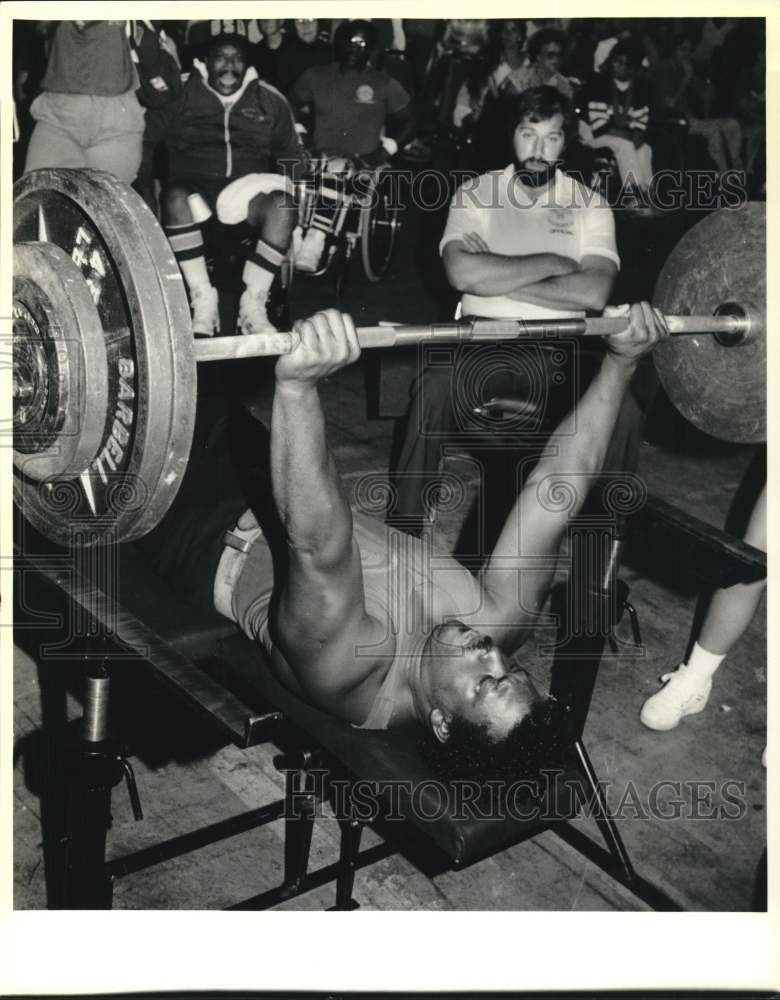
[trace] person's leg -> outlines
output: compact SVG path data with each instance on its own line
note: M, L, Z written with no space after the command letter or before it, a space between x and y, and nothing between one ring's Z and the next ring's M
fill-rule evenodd
M81 168L87 165L84 145L70 127L70 117L71 95L50 94L44 91L35 100L31 106L30 112L36 123L31 136L24 167L24 173L39 169L56 167Z
M706 705L711 689L713 676L727 654L741 637L753 618L766 586L766 579L749 584L739 584L716 591L686 664L681 664L674 673L664 675L665 686L643 704L640 720L650 728L663 731L674 728L684 716L700 712ZM765 485L753 509L744 541L766 551L766 487Z
M728 155L731 167L736 170L743 170L742 149L742 129L740 123L734 118L717 119L721 131Z
M767 583L765 579L749 584L737 584L729 588L718 590L713 597L701 628L697 644L702 649L710 653L724 657L738 640L752 620ZM754 507L744 539L749 544L763 551L767 549L766 489L765 485ZM690 666L693 655L688 661Z
M646 418L659 388L659 381L654 367L648 359L640 362L629 386L629 391L625 394L608 447L603 466L604 473L635 473L639 463L639 454Z
M224 533L235 525L250 502L242 487L241 477L231 456L232 450L231 433L232 419L228 404L219 396L206 397L201 394L199 398L192 447L182 484L170 508L159 524L147 535L131 544L134 550L141 553L150 569L190 605L205 614L214 614L213 592L216 569L224 547Z
M201 226L211 213L204 200L186 186L175 181L161 192L162 215L165 231L188 288L193 312L193 332L200 336L211 336L219 330L219 307L217 290L212 286L206 264L204 242ZM195 219L195 210L199 217Z
M644 143L636 150L638 177L638 181L643 190L649 190L651 186L653 178L653 152L651 147L648 143Z
M411 398L402 446L392 477L396 496L396 503L389 519L401 526L408 521L411 526L416 526L429 516L429 501L431 488L439 469L442 445L447 442L452 428L453 410L452 402L453 374L451 367L436 368L426 367L413 384L410 392Z
M313 193L315 204L309 227L295 258L295 269L304 272L316 272L320 267L327 237L333 230L335 221L347 195L345 188L345 178L323 172L318 175Z
M113 97L96 97L92 99L93 113L95 118L93 135L86 152L88 166L110 172L130 185L136 179L141 162L145 114L133 91Z
M268 317L266 303L274 278L278 275L291 244L293 231L297 222L297 207L293 198L286 190L281 189L257 194L249 201L247 211L247 223L259 231L259 237L254 251L247 259L242 276L246 286L239 305L239 325L243 333L275 332L275 328Z
M717 167L718 172L722 174L728 169L728 165L725 154L722 132L716 121L708 119L698 119L691 117L689 123L689 131L692 136L703 136L706 142L708 154Z
M641 186L640 176L642 172L635 147L630 140L618 136L608 135L602 135L593 141L598 146L605 146L613 151L616 159L622 183L634 187Z

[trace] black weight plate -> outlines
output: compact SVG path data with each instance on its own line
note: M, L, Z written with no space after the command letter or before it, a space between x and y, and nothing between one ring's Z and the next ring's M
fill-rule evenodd
M107 172L87 170L47 169L26 174L14 185L14 242L46 242L61 247L79 268L93 297L103 328L108 369L108 407L101 441L95 458L82 476L34 481L16 470L15 489L16 502L39 531L61 544L68 544L76 530L82 544L103 540L125 541L144 535L156 525L168 509L178 489L187 464L195 419L196 371L189 308L182 278L166 237L148 207L131 188Z

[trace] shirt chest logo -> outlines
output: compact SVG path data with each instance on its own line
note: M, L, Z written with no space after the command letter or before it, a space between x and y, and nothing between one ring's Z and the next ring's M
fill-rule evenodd
M550 208L548 211L548 221L551 233L560 233L566 235L574 235L574 214L572 209L556 208Z
M365 84L358 87L355 93L356 100L360 103L373 103L375 95L373 88L366 84Z
M238 113L244 118L257 123L267 122L268 118L264 113L258 109L253 107L247 107L240 109Z

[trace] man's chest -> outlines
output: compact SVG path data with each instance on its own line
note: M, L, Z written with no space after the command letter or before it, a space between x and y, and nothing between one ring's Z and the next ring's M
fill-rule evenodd
M368 119L384 115L384 88L381 82L372 76L344 77L337 76L329 79L316 91L316 114L335 120Z
M486 241L493 252L504 254L525 254L551 252L577 258L581 249L583 225L582 210L574 207L552 204L530 206L507 203L499 209L485 212Z

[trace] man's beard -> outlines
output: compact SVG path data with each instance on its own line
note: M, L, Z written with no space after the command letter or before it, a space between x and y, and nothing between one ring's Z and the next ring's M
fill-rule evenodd
M551 163L545 161L545 166L541 169L533 169L528 166L529 160L525 160L521 162L515 159L515 177L519 180L526 186L532 188L539 188L548 185L554 177L559 161L555 161Z

